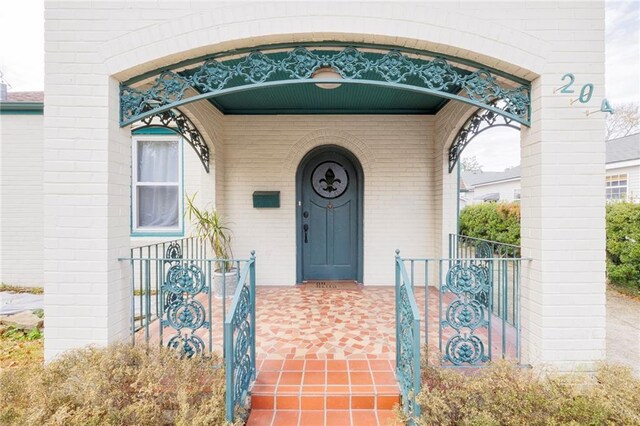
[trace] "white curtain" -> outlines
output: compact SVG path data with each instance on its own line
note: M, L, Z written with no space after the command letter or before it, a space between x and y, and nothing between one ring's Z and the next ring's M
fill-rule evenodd
M138 141L137 163L138 181L137 189L138 227L177 227L179 223L179 199L180 195L179 176L179 149L177 141ZM157 185L149 186L144 183L166 183L171 185Z

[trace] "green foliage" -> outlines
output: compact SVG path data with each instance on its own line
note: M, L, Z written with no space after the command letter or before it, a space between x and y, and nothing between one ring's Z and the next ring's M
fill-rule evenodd
M608 204L606 217L607 225L607 272L609 281L613 284L630 288L636 290L640 290L640 205L629 202L617 202Z
M0 337L16 341L32 341L42 339L44 336L42 332L37 328L27 331L19 329L14 326L10 326L4 330L0 333Z
M483 204L470 205L463 208L460 214L460 233L469 237L478 238L510 244L520 245L520 203L481 203Z
M208 241L217 259L233 259L231 247L231 231L226 225L216 209L210 209L198 208L195 204L196 193L191 196L186 195L187 205L186 214L194 227L197 237ZM225 270L229 271L233 265L229 261L226 265ZM222 264L216 267L218 272L222 270Z
M422 412L416 424L423 425L596 425L612 424L629 425L640 425L640 380L634 377L629 369L617 366L602 366L594 377L586 376L543 376L533 370L520 368L504 361L472 373L463 373L427 365L423 370L423 388L418 397Z
M89 348L68 352L46 365L12 368L0 370L0 425L158 425L165 424L188 425L225 425L224 380L224 369L220 368L221 360L217 357L195 357L191 359L181 358L176 351L156 346L144 346L117 345L107 348Z

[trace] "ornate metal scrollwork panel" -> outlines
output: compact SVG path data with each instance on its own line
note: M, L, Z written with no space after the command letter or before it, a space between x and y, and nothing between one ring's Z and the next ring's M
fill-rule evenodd
M166 298L161 323L162 328L171 330L176 333L170 337L167 343L168 347L178 350L183 356L190 357L204 352L205 344L202 338L197 335L198 330L210 328L205 306L197 299L199 295L208 293L209 289L206 282L204 273L200 267L192 263L185 263L177 260L172 263L167 272L161 289ZM176 247L170 246L167 250L167 255L177 256L181 254Z
M248 392L249 386L254 374L252 357L253 355L251 346L255 329L251 319L251 288L249 283L241 283L242 286L232 319L232 327L233 353L229 354L233 360L233 386L234 400L241 405Z
M509 127L520 131L520 128L517 121L510 117L498 114L493 111L485 109L478 109L465 123L458 132L452 144L449 149L449 173L451 173L466 146L479 134L488 129L494 127ZM503 98L493 103L501 109L519 111L523 111L528 114L530 103L529 92L516 91L509 91L511 98ZM486 87L479 79L469 86L470 93L475 93L481 87Z
M162 127L172 129L181 135L195 151L207 173L210 171L209 160L210 162L210 155L209 148L206 143L204 138L196 127L183 113L176 109L172 109L157 113L157 114L142 118L139 126L135 128L137 130L152 127Z
M120 91L120 105L121 125L126 125L149 115L155 110L160 112L187 102L193 96L188 89L200 94L196 99L213 96L241 86L258 86L279 81L311 79L318 69L328 67L336 71L345 81L360 80L371 82L383 82L401 89L409 90L417 88L426 92L460 100L487 108L521 123L528 124L530 108L530 86L503 74L503 79L499 79L488 69L474 67L470 70L452 66L448 60L431 54L409 55L397 50L368 49L366 52L355 47L346 47L338 51L320 50L311 51L305 47L297 47L284 53L280 50L272 52L255 50L238 59L237 53L225 61L223 57L206 60L194 68L161 72L147 88L137 88L123 84Z
M412 290L405 282L401 282L399 286L399 292L397 296L399 299L397 306L399 311L397 328L398 326L397 359L397 371L401 389L406 400L404 405L409 415L413 415L414 405L413 403L408 402L417 392L414 381L419 365L420 360L416 358L416 340L420 340L419 331L414 330L414 324L417 319L413 310L409 294Z
M445 305L441 307L444 314L440 319L441 339L445 339L446 343L443 350L443 362L455 365L477 365L490 361L490 304L491 279L488 262L484 261L468 261L456 260L447 272L445 281L441 287L441 303Z

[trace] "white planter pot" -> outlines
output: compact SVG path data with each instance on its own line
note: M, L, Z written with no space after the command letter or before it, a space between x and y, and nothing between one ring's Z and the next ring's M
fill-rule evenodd
M237 269L234 268L229 271L223 274L222 272L213 272L213 278L214 296L217 298L223 298L223 286L225 286L225 296L228 298L232 298L235 293L236 288L238 283L238 278Z

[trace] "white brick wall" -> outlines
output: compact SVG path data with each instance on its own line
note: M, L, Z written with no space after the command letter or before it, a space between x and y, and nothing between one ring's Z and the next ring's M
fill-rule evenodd
M1 114L0 122L0 281L6 284L26 286L43 286L43 220L42 216L43 190L42 159L43 115L13 115Z
M296 282L295 176L297 167L305 154L316 146L334 144L350 150L362 163L364 174L364 284L369 285L392 285L394 281L393 257L395 248L401 249L404 255L423 256L433 254L433 245L438 236L432 226L435 207L433 203L433 189L429 178L431 171L429 154L433 141L433 117L421 116L324 116L226 116L225 143L224 214L232 225L235 237L234 250L236 255L243 256L255 248L258 258L258 284L269 285L290 285ZM252 193L257 190L281 190L281 207L277 209L252 209ZM418 234L425 238L414 238Z
M604 144L603 115L585 116L584 109L597 107L604 91L604 2L537 2L391 3L321 2L305 3L161 3L69 2L46 3L45 56L47 108L45 112L45 265L44 269L48 323L46 354L49 358L64 349L84 343L107 343L126 335L126 273L116 259L130 246L128 219L129 137L127 129L117 129L117 81L192 56L233 48L281 41L334 40L395 44L451 54L490 65L533 81L532 127L522 131L523 210L523 250L532 260L523 271L523 337L525 360L535 364L550 363L567 370L583 363L588 367L604 356ZM430 220L443 235L451 231L455 182L445 169L445 155L454 127L443 110L434 122L435 147L424 156L433 155L433 199L444 208ZM238 170L232 166L239 154L230 147L232 139L257 150L257 136L243 138L229 133L240 118L232 118L223 130L224 152L216 162L216 199L233 213L250 200L224 186ZM570 105L567 97L553 93L565 71L575 73L578 85L591 81L597 90L590 105ZM366 144L375 142L374 136L338 121L334 124ZM397 164L397 158L386 164L376 155L373 169L387 175ZM267 248L243 246L244 221L238 239L238 251L254 248L268 256ZM291 123L311 133L319 124L301 125L308 117ZM391 231L380 236L380 241L392 245L395 237ZM376 229L383 221L372 217L364 229ZM248 149L245 157L276 164L270 157L259 159ZM364 266L367 271L383 273L385 265ZM268 223L274 219L266 212L259 220ZM241 175L247 188L257 182ZM441 237L439 251L445 252L446 240ZM459 126L464 116L454 113ZM251 210L247 217L264 214Z

